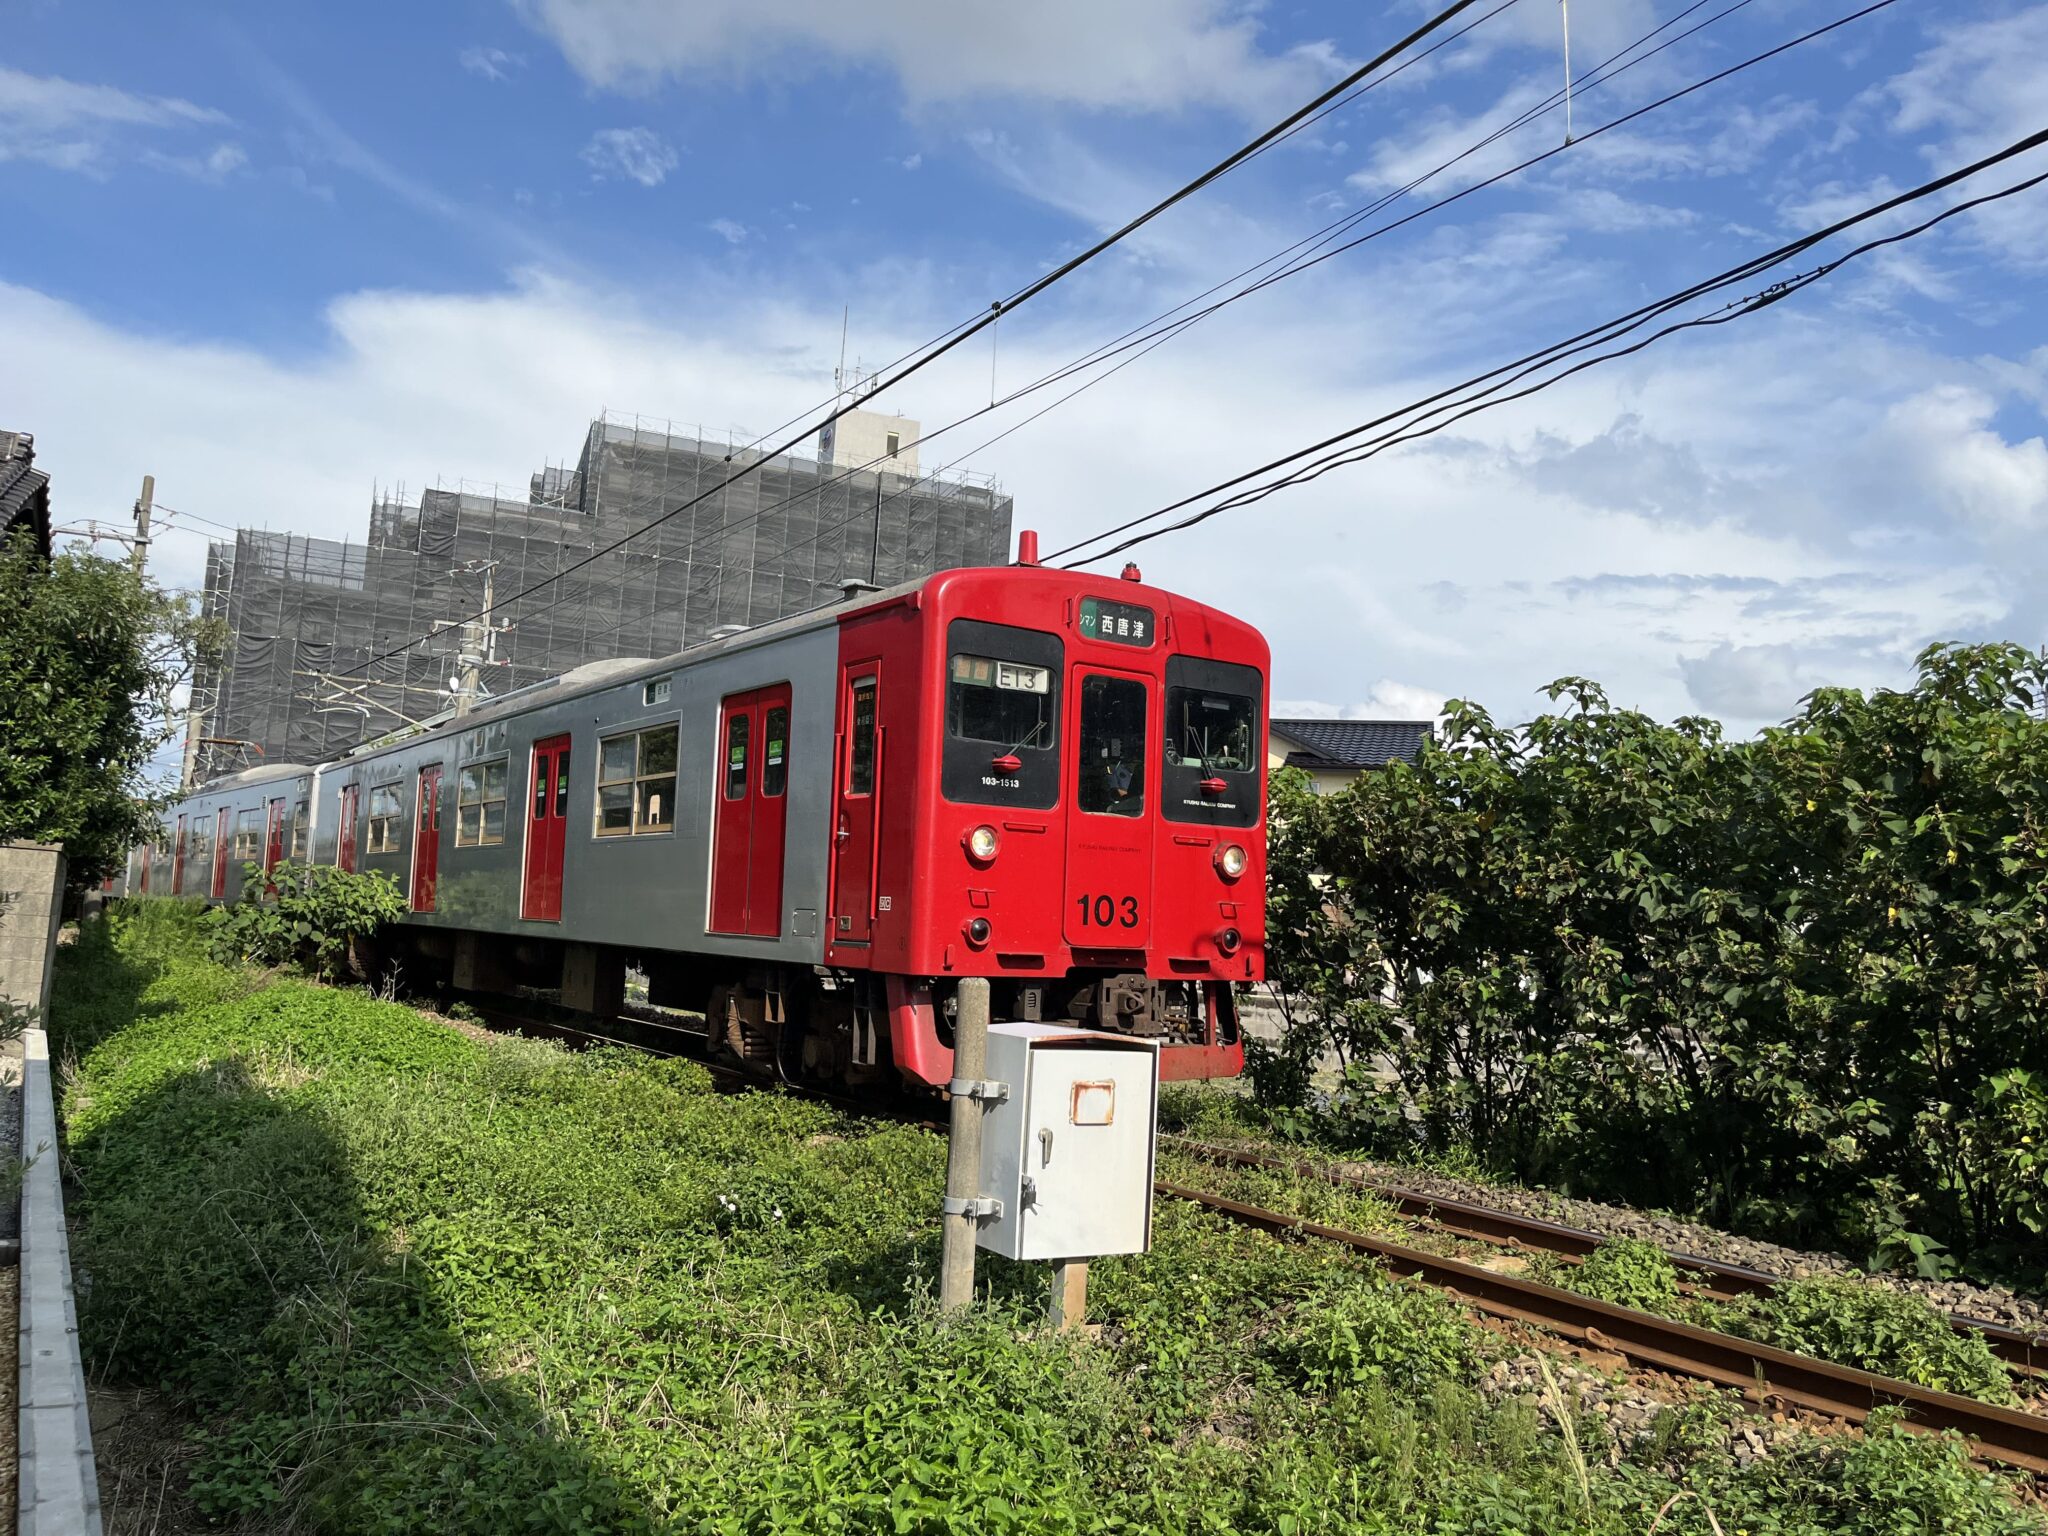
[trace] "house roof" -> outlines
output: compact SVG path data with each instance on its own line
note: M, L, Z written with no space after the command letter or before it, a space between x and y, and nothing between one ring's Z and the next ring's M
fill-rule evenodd
M1383 766L1392 761L1416 762L1424 744L1433 737L1434 723L1427 720L1393 721L1333 719L1275 719L1271 721L1271 733L1291 746L1284 759L1288 766L1326 770L1356 770Z
M48 492L49 474L33 467L32 439L22 433L0 432L0 538L12 532L19 526L27 526L31 530L45 559L51 553L51 524Z

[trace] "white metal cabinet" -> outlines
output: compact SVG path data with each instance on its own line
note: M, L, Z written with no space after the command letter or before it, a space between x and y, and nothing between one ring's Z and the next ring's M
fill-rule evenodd
M1001 1201L1001 1213L979 1226L977 1245L1008 1257L1032 1260L1076 1258L1145 1251L1149 1249L1157 1101L1158 1042L1051 1025L1010 1023L990 1025L987 1069L990 1080L1005 1084L1008 1094L985 1112L980 1191Z

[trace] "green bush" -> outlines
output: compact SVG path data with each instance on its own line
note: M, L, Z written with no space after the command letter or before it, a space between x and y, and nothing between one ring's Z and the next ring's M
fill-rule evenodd
M1946 1391L2004 1404L2015 1400L2010 1373L1980 1336L1956 1331L1941 1312L1914 1295L1849 1279L1826 1278L1790 1281L1717 1311L1715 1324L1741 1336Z
M223 962L243 960L270 967L302 960L322 976L333 976L353 945L372 937L383 924L397 920L406 910L405 898L396 881L386 871L350 872L326 865L300 866L283 861L266 873L258 864L245 863L242 891L235 903L214 909L209 917L212 951Z
M1293 1024L1281 1044L1261 1053L1252 1085L1272 1111L1316 1114L1326 1135L1409 1155L1469 1150L1497 1174L1928 1269L1951 1261L2048 1285L2041 1233L2048 1228L2048 990L2042 987L2048 907L2048 657L2009 644L1930 647L1907 690L1819 689L1785 725L1730 743L1709 719L1663 723L1615 706L1585 678L1553 683L1550 711L1510 729L1468 702L1449 705L1443 744L1324 797L1286 771L1271 783L1268 965ZM1391 1088L1356 1074L1327 1106L1313 1104L1308 1067L1329 1053L1393 1076Z
M1274 1347L1277 1360L1303 1385L1320 1392L1362 1388L1375 1381L1401 1393L1415 1393L1466 1373L1478 1357L1472 1327L1443 1292L1381 1278L1346 1276L1334 1278L1304 1300Z
M1679 1300L1678 1272L1667 1253L1653 1242L1624 1238L1606 1241L1560 1278L1562 1284L1578 1293L1621 1306L1656 1313L1670 1313Z

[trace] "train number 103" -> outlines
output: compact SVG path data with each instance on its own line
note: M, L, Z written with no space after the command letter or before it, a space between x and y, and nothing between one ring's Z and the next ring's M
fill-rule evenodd
M1137 896L1116 897L1106 894L1076 896L1075 900L1079 910L1081 926L1086 927L1134 929L1140 924L1140 905Z

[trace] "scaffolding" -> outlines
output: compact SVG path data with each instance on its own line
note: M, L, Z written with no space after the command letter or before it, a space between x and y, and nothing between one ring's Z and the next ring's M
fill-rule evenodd
M458 621L478 611L484 591L475 570L494 564L498 603L489 620L505 627L481 684L496 695L604 658L669 655L732 625L751 627L835 601L849 578L889 585L943 569L1007 561L1013 504L986 475L848 470L800 453L777 456L734 485L716 489L736 469L766 456L673 423L605 412L592 421L575 465L545 465L521 496L498 486L435 486L410 502L402 489L374 492L365 543L245 529L210 550L204 612L223 620L230 637L222 665L195 680L194 742L242 741L271 761L319 761L447 706L461 645ZM566 568L709 491L704 500L567 575ZM194 780L225 770L202 744L195 755Z

